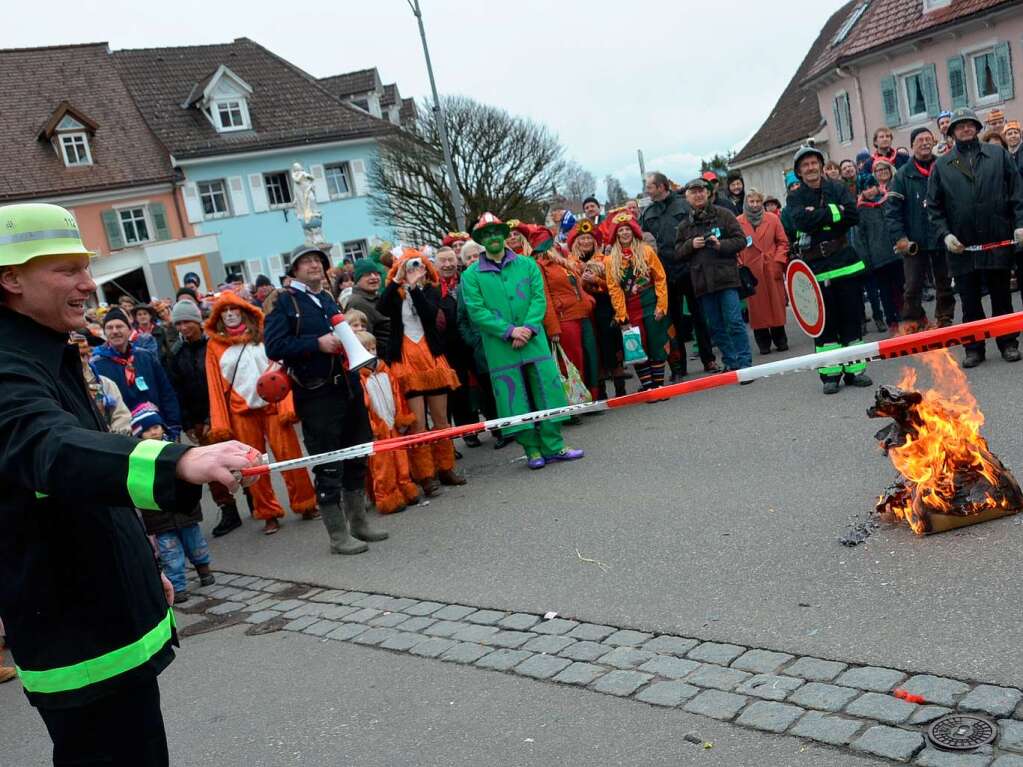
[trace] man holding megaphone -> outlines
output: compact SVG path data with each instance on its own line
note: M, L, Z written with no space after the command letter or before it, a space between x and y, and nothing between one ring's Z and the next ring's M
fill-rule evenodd
M360 381L356 368L371 360L355 338L355 346L344 347L354 336L335 329L333 320L341 311L325 287L329 260L327 254L315 246L303 245L293 250L287 274L292 280L266 319L265 346L268 357L283 362L292 380L296 412L302 424L306 449L311 454L332 451L373 440ZM330 536L332 553L357 554L368 550L366 542L385 540L389 535L371 527L367 519L365 488L366 460L362 458L317 466L313 469L317 498L322 518Z

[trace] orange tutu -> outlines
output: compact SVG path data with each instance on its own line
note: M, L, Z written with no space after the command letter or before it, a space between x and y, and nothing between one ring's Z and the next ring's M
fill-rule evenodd
M402 343L402 359L389 367L407 396L414 396L418 394L448 391L452 391L458 388L460 384L456 374L442 354L436 357L432 354L424 337L417 343L404 336Z

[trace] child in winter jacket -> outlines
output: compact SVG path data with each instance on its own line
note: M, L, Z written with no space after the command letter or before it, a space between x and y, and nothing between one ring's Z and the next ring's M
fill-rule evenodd
M374 440L393 438L405 433L415 422L415 418L401 392L397 381L383 361L378 359L375 369L365 367L360 370L364 396ZM411 480L409 459L407 450L395 450L369 456L367 482L369 492L379 513L384 514L403 511L409 504L418 503L419 495L418 486ZM365 331L357 331L356 336L369 353L376 354L376 338Z
M178 604L189 600L185 570L187 558L195 567L203 586L214 584L215 579L210 570L210 556L207 542L199 525L203 515L198 502L190 512L164 511L140 509L146 531L155 541L155 546L163 569L175 592L174 603ZM131 426L134 436L146 440L171 441L158 409L151 403L142 403L132 411Z

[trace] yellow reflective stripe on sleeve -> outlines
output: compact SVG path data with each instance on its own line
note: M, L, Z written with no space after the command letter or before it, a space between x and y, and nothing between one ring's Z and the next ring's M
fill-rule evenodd
M832 221L836 223L840 222L842 216L841 211L838 205L831 202L828 206L831 212L832 216Z
M818 282L836 279L858 273L866 270L866 265L862 260L857 263L841 267L815 275Z
M171 443L157 440L141 440L129 456L127 480L127 489L134 505L140 509L159 510L159 505L155 502L154 494L156 475L156 462L158 455Z
M38 499L44 499L48 497L47 494L37 491L35 491L35 498Z
M159 623L140 638L130 644L97 657L71 665L53 669L33 671L17 668L24 690L34 693L60 693L78 689L103 681L141 666L162 649L171 638L175 623L172 610L168 609L167 613Z

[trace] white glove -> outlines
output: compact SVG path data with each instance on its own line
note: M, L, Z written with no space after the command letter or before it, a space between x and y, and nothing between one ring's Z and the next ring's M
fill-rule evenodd
M1023 228L1019 228L1014 231L1014 239L1017 244L1023 244Z
M965 246L952 234L947 234L944 240L944 243L948 251L955 254L960 254L964 252Z

